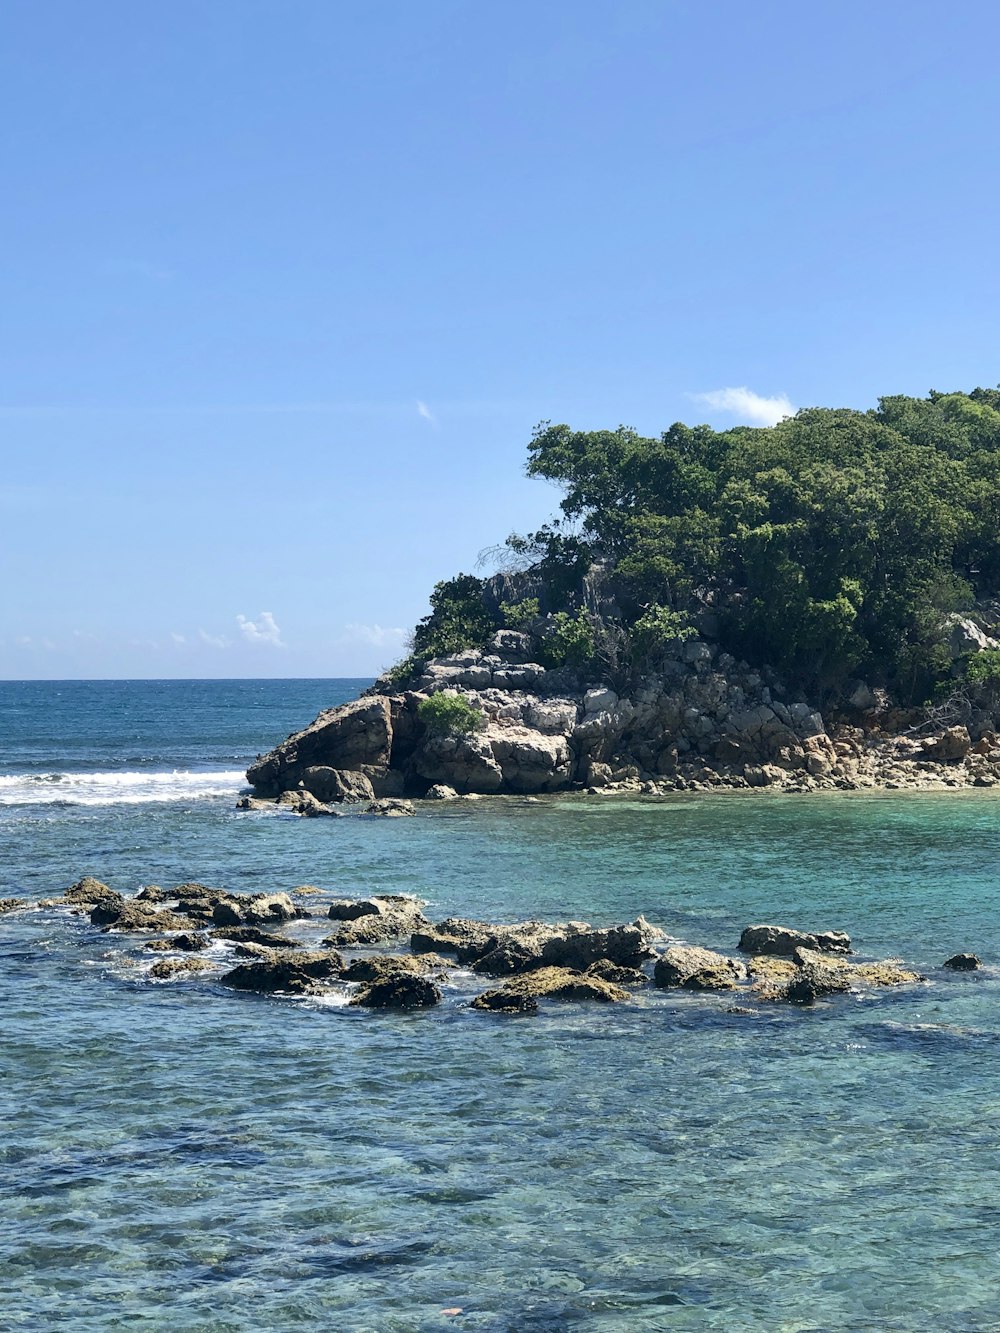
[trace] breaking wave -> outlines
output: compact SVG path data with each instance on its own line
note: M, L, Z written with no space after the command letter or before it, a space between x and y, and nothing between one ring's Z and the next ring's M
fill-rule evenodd
M237 795L247 785L243 770L175 771L167 772L105 771L8 775L0 777L0 806L76 805L83 806L138 805Z

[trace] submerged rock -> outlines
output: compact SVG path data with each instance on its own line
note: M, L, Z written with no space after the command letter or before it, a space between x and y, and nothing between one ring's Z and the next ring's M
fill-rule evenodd
M241 926L217 927L209 932L211 938L235 943L250 944L278 950L298 948L299 942L280 935L264 931L254 926Z
M5 915L17 910L29 907L31 904L26 900L18 898L5 898L0 900L0 915Z
M798 948L806 948L824 952L847 954L852 951L850 937L843 931L804 932L781 926L767 924L751 925L743 930L738 947L743 952L759 955L789 956Z
M731 990L747 975L745 966L740 962L708 949L691 946L672 946L657 959L654 971L654 984L661 988L681 987L694 990Z

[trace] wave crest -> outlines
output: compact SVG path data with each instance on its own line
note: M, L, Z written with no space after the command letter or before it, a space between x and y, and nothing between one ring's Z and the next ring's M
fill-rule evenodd
M94 806L157 803L236 795L247 786L243 770L140 772L124 771L62 772L0 776L0 806L74 805Z

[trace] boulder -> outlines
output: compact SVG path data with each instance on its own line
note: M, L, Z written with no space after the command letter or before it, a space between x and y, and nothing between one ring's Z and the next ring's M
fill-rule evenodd
M275 796L297 784L309 768L320 766L365 773L371 778L389 768L392 739L390 703L388 696L376 695L365 697L323 712L307 727L289 737L286 741L258 760L247 771L248 782L261 794Z
M428 977L398 970L364 986L350 1001L351 1006L378 1008L407 1009L428 1007L439 1003L443 998L442 992Z
M488 646L490 653L499 656L504 663L517 664L526 662L530 659L532 643L530 634L510 629L504 629L496 632L492 637Z
M970 618L956 614L948 617L946 623L948 630L948 650L953 659L971 656L980 651L998 646L996 641L987 636L978 624Z
M743 929L738 946L745 953L784 956L791 956L797 948L806 948L822 952L847 954L851 951L851 941L846 933L839 931L815 932L804 932L776 925L758 924Z
M682 987L695 990L710 990L731 989L746 976L746 968L742 963L710 950L693 946L671 946L657 959L654 970L654 984L661 988Z
M508 791L518 793L532 793L557 790L568 785L573 775L572 755L566 735L561 733L548 734L542 730L523 726L490 726L486 734L493 758L499 768L504 788Z
M457 791L453 788L443 783L432 784L425 794L425 799L432 800L449 800L456 799L458 795Z
M343 967L343 960L333 949L285 956L277 955L272 958L241 964L220 978L221 983L237 989L264 993L282 992L305 993L314 991L316 981L338 976Z
M4 915L20 909L26 908L31 905L27 900L16 898L5 898L0 900L0 915Z
M416 751L411 762L417 776L430 784L444 784L463 794L473 792L488 794L499 791L505 778L485 733L479 732L464 736L429 736Z
M372 802L366 807L365 814L383 817L402 817L415 815L415 809L411 801L398 798L383 798Z
M283 792L277 799L276 804L277 808L289 810L293 814L303 817L317 817L330 816L333 812L308 791L296 789Z
M942 967L958 971L967 971L978 970L982 965L981 961L977 955L970 953L958 953L945 960Z
M371 781L363 772L339 769L323 765L315 765L305 770L297 786L325 804L360 801L373 801L376 797Z
M968 729L964 726L952 726L934 737L923 741L922 746L923 755L928 759L937 762L953 762L964 759L970 751L972 744Z

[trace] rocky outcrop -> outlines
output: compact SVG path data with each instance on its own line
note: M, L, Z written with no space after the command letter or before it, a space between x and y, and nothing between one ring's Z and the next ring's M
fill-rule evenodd
M454 952L458 963L486 976L511 976L544 967L556 967L584 971L601 960L623 968L637 969L644 960L652 956L651 946L663 933L639 916L633 923L598 929L579 922L552 924L532 920L508 925L452 918L413 933L410 946L417 952Z
M375 800L375 794L371 781L366 773L318 765L305 769L298 785L324 804Z
M212 970L212 964L206 960L198 958L185 958L183 959L166 959L156 962L149 971L150 978L158 981L167 980L178 976L187 977Z
M130 932L158 932L179 931L189 924L184 918L170 911L158 911L153 907L133 899L126 899L119 901L108 899L94 907L90 913L91 923L107 930Z
M277 796L283 791L296 788L309 769L318 766L363 773L371 780L380 778L389 769L391 744L390 704L386 697L376 694L323 712L306 728L293 734L281 745L251 765L247 773L248 781L263 795Z

